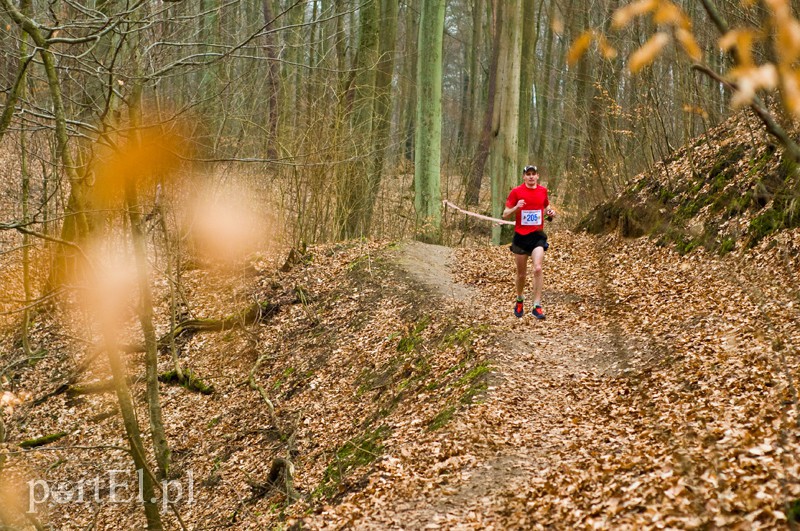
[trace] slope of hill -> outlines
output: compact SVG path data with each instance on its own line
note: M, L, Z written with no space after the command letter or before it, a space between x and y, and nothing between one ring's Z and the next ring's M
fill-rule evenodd
M157 500L168 529L273 529L772 528L800 520L800 441L797 434L800 331L800 228L776 231L797 222L790 203L796 179L753 125L742 122L738 136L723 127L679 152L654 175L641 176L627 193L584 220L584 228L613 234L591 235L553 228L545 266L546 321L512 317L514 265L505 246L454 249L420 244L356 241L255 257L248 266L237 270L187 269L182 272L182 312L194 319L214 317L230 324L221 330L179 334L177 357L203 384L190 389L164 382L160 394L174 462L166 492L173 505ZM26 357L12 325L1 334L0 525L15 528L112 529L143 528L145 518L96 320L75 299L35 315L32 337L36 352ZM140 424L149 446L143 355L125 353ZM156 285L156 322L162 335L169 330L169 286ZM141 336L132 301L118 330L120 343L135 343ZM271 310L253 322L242 318L254 302ZM158 363L166 381L173 364L165 348ZM649 233L660 240L622 238Z
M178 337L180 362L212 390L206 395L173 385L161 385L164 418L173 456L173 497L183 488L176 512L194 528L212 526L264 529L281 521L287 513L298 515L324 506L366 486L372 464L390 447L411 447L418 442L442 437L438 431L460 411L471 406L487 389L487 328L461 321L459 308L441 304L439 297L397 263L414 263L414 271L443 281L436 286L444 293L455 288L439 272L445 263L412 244L403 250L386 244L356 242L319 247L283 265L279 257L262 258L242 275L194 269L184 273L185 293L193 317L229 316L257 301L272 303L279 311L252 325L218 332L199 332ZM82 341L95 326L81 308L69 306L37 317L33 342L45 349L32 360L24 359L10 329L3 335L3 389L7 391L5 462L0 470L6 494L0 515L8 525L26 525L31 517L54 528L135 528L144 525L142 507L136 503L135 478L103 351ZM147 427L142 355L134 354L127 359L141 425ZM282 459L292 463L291 485L268 481L272 467ZM168 325L168 297L161 285L157 323ZM166 373L173 368L168 351L162 351L159 372ZM181 525L166 506L162 515L169 529ZM137 325L133 319L126 333L135 341ZM74 501L80 488L82 503ZM49 445L41 438L55 436Z
M680 253L688 252L699 246L724 254L733 250L752 247L767 235L778 230L800 226L800 182L796 166L782 156L782 151L766 133L760 121L751 112L742 112L675 152L668 158L656 164L652 171L638 175L620 196L597 207L579 223L578 228L596 234L618 231L624 236L653 236L660 244L673 244Z
M172 497L176 505L162 514L167 528L298 529L499 529L549 527L654 528L664 527L775 527L797 517L800 502L800 446L796 433L800 304L793 281L800 263L800 230L788 231L740 255L720 257L700 250L684 256L643 239L629 240L554 230L546 266L546 321L512 317L513 265L506 248L449 249L418 244L352 243L315 247L284 268L278 258L256 260L251 269L232 277L204 270L186 271L186 297L207 315L227 315L257 299L279 305L278 312L251 326L179 338L180 361L214 389L209 396L171 385L162 386L164 414L174 459ZM64 528L120 529L141 527L144 522L114 397L103 385L108 369L96 350L76 339L91 323L39 315L35 339L49 351L35 360L23 360L11 334L4 334L3 349L14 363L4 367L4 387L20 400L3 412L9 432L3 447L1 515L7 525ZM146 425L141 355L127 358L141 423ZM56 433L60 439L24 450L25 442ZM291 479L272 466L282 459L293 464ZM39 401L66 382L79 385ZM171 369L168 353L163 353L160 370ZM158 322L166 323L163 297ZM28 514L31 493L38 502Z

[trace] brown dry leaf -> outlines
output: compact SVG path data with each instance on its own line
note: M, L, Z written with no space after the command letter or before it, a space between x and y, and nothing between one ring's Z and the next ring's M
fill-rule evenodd
M684 28L678 28L675 33L676 40L677 40L685 52L693 61L700 62L703 57L702 51L692 32Z
M571 66L577 63L579 59L583 56L589 47L592 41L594 33L592 30L586 30L572 43L567 55L567 64Z
M670 39L669 35L663 32L659 32L654 35L640 48L630 56L628 68L632 75L652 63L664 47L669 43Z
M612 16L612 27L615 29L620 29L628 25L630 21L639 16L653 11L658 8L659 2L658 0L638 0L616 10Z

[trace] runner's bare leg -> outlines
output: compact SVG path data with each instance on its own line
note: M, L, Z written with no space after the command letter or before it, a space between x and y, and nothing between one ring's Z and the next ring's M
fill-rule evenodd
M533 267L533 285L534 303L541 303L543 280L543 262L545 250L541 247L534 248L532 253Z
M516 270L516 282L515 284L517 297L523 297L526 281L527 264L528 256L524 254L515 254Z

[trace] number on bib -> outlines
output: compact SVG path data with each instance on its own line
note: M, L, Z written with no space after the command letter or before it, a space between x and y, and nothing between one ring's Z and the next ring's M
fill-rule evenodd
M521 213L521 223L523 226L540 225L542 224L542 210L541 209L537 210L523 210Z

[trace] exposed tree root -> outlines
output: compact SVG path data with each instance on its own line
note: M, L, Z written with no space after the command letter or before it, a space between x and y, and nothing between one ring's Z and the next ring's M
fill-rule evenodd
M198 392L205 395L213 394L214 388L212 384L207 384L197 376L195 372L191 369L184 369L180 374L175 370L168 371L159 375L159 381L166 383L177 383L184 387L188 390Z
M278 310L280 305L267 302L256 302L244 311L240 311L222 319L191 319L183 321L177 325L174 330L166 334L159 339L159 346L167 345L171 335L176 338L185 334L191 334L202 331L223 331L253 324L274 315Z
M52 391L34 400L34 405L40 405L49 399L55 396L66 393L70 397L92 394L109 393L115 391L113 379L109 379L86 383L64 383L60 385ZM133 383L133 378L128 378L128 385Z
M171 331L163 335L158 341L158 348L168 347L171 341L181 336L189 336L197 332L210 331L225 331L250 325L265 320L279 311L281 305L263 301L254 303L245 310L237 312L222 319L190 319L182 321ZM144 345L133 344L121 346L121 350L125 352L144 352Z
M290 460L283 458L275 458L272 462L268 476L264 483L248 482L251 488L252 495L248 501L251 502L261 498L276 490L284 494L290 503L296 501L302 497L300 493L294 489L293 484L294 465Z
M258 359L251 370L249 376L248 381L250 388L257 391L265 402L268 408L272 424L278 432L279 436L283 439L283 432L278 422L275 411L274 405L263 387L255 380L255 374L263 360L269 357L269 354L264 354L258 358Z

